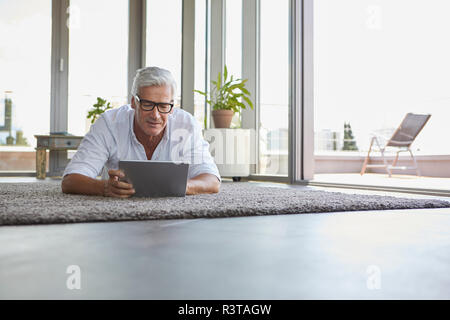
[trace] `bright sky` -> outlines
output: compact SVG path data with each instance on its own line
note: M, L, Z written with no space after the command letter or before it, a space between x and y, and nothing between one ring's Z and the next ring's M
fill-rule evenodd
M234 79L241 78L242 72L242 32L241 34L242 26L242 0L226 0L226 38L225 45L226 53L225 60L229 74L234 76Z
M450 9L450 0L429 0L425 2L420 0L316 0L314 9L315 45L315 131L323 129L343 131L344 121L350 121L358 146L366 146L369 142L368 134L373 130L385 128L397 128L407 112L428 113L432 114L430 120L416 140L414 146L425 152L444 154L450 154L450 144L444 142L450 139L450 130L448 124L450 117L450 44L447 40L450 27L448 16Z
M265 134L270 130L276 130L281 128L288 129L289 77L289 0L283 0L276 1L268 0L261 0L260 7L260 70L260 123L261 127L260 131L262 139L265 140ZM264 147L264 142L260 146Z
M173 75L177 83L177 96L181 96L181 72L182 30L182 1L178 0L147 0L147 43L146 66L158 66L169 70Z
M13 113L13 127L23 129L25 137L33 144L33 135L48 132L49 128L50 106L50 54L51 32L50 7L51 1L47 0L37 0L33 1L19 0L12 1L8 0L0 0L0 97L3 101L5 91L13 91L12 99L15 105ZM0 107L0 125L4 125L4 103ZM1 132L0 136L3 141L6 137L7 133Z
M78 135L85 135L90 121L86 119L87 112L96 101L97 97L105 98L119 106L127 103L127 97L128 21L128 0L117 0L113 1L107 0L71 0L70 27L69 64L69 132Z

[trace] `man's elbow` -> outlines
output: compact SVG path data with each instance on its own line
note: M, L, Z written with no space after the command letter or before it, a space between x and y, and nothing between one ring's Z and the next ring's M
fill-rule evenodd
M216 180L213 184L211 190L212 193L219 193L221 184L221 183L215 176Z
M65 175L67 176L64 176L61 184L61 188L62 192L66 194L70 193L70 175Z

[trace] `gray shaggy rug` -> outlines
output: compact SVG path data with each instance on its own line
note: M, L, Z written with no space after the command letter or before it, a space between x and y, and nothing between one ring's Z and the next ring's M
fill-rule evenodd
M47 181L32 183L0 183L0 225L46 224L111 221L194 218L208 218L309 213L370 210L404 209L423 208L441 208L450 207L450 202L438 200L420 199L411 199L383 196L348 194L333 192L287 188L257 186L250 183L222 183L220 193L181 197L165 198L140 198L118 199L91 196L69 195L61 193L60 181Z

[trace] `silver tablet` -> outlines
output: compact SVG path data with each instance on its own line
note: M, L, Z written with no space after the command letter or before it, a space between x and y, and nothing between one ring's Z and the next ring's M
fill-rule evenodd
M136 192L133 196L138 197L169 197L173 196L177 197L181 197L185 196L187 183L189 164L187 163L167 161L155 161L149 160L145 161L141 160L121 160L119 163L119 169L125 173L125 181L129 181L133 186Z

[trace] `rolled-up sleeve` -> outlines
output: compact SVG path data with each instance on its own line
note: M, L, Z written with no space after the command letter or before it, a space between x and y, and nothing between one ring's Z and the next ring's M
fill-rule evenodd
M210 153L209 148L209 144L203 137L201 129L196 120L193 120L193 132L191 136L191 141L188 142L189 148L185 158L190 162L188 177L191 178L204 173L208 173L214 175L221 181L221 177L213 158Z
M107 125L106 121L102 115L93 125L92 125L89 132L85 136L79 146L75 154L65 169L63 176L75 173L84 175L92 178L96 178L100 174L103 167L108 160L110 155L108 148L110 144L109 141L112 137Z

